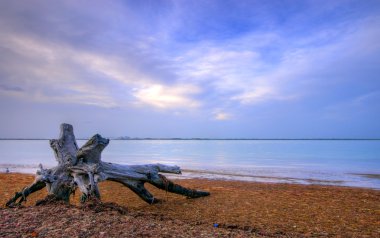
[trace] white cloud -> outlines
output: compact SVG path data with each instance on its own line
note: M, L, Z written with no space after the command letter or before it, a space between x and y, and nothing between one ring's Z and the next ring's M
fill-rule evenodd
M218 108L214 110L212 114L213 114L213 119L216 120L224 121L227 120L231 120L233 117L234 116L230 113L225 112L223 109Z
M0 43L3 48L13 53L14 58L10 60L4 55L0 57L5 63L1 66L2 71L12 74L13 78L2 83L9 88L21 88L25 90L10 91L2 90L0 93L16 96L21 96L29 100L66 102L96 105L102 107L123 106L130 103L144 104L163 109L184 108L195 108L212 104L217 107L223 107L227 104L232 105L237 102L244 105L262 103L273 100L287 100L299 98L305 94L312 93L313 89L308 84L311 78L328 67L332 60L344 60L349 52L356 54L370 52L374 48L378 49L378 18L351 24L349 28L354 30L326 28L314 31L312 35L298 37L288 40L282 31L244 33L232 38L179 43L170 37L181 24L170 22L171 26L167 26L167 19L163 17L163 23L155 33L144 35L139 34L133 39L146 39L138 42L126 41L130 44L129 49L139 52L132 56L115 51L120 46L111 49L108 54L87 50L83 47L75 47L68 42L60 44L53 40L36 38L5 30L0 33ZM142 61L154 59L153 68L168 71L174 76L170 78L165 78L135 61L137 54L143 52ZM116 34L121 42L126 37ZM184 17L181 13L171 17Z
M179 54L173 62L173 68L184 81L191 80L201 85L206 85L209 91L216 95L221 106L229 102L238 102L244 105L263 103L275 100L295 100L315 93L315 87L328 83L326 75L333 75L334 80L339 80L343 71L349 71L346 65L356 66L355 59L367 58L370 53L379 51L380 44L376 40L380 34L377 26L379 18L369 18L361 21L353 22L349 25L342 24L340 28L323 28L310 35L300 36L290 41L278 40L286 37L278 33L267 34L260 32L255 32L223 41L207 42L198 42ZM275 52L275 56L270 56L270 52ZM266 37L257 37L261 34Z
M226 113L217 113L214 118L216 119L214 120L229 120L231 117L231 115Z
M263 56L266 47L274 46L280 37L272 33L268 34L263 33L261 37L256 33L245 35L225 42L201 43L192 47L183 53L173 61L174 66L172 70L176 70L178 75L185 81L191 80L201 85L206 85L211 92L218 97L221 107L230 102L239 102L245 105L273 100L295 98L294 92L286 91L287 80L302 71L304 67L293 68L288 65L297 63L301 67L301 59L295 60L284 59L278 63L268 62Z
M260 68L262 63L259 59L259 55L255 51L249 50L243 50L229 49L226 47L214 45L214 46L201 45L193 48L181 55L175 63L178 64L178 74L185 80L190 79L201 83L209 81L215 89L222 91L227 91L234 90L242 85L236 83L237 81L248 80L254 76Z
M158 84L154 84L134 90L135 91L133 95L142 103L148 104L152 106L164 109L177 108L181 109L188 108L194 108L200 106L200 102L191 98L190 95L194 94L199 93L200 89L192 85L182 85L170 86L170 87Z
M251 91L247 91L232 97L231 98L232 100L236 100L243 104L250 104L257 103L272 97L275 93L275 92L272 88L266 87L256 87L255 89L254 87Z
M90 105L102 107L114 107L123 106L136 100L141 104L146 104L163 109L170 108L197 108L201 103L191 97L199 92L199 88L190 84L177 84L173 85L160 83L160 79L135 68L133 63L114 55L108 55L76 48L66 45L49 42L19 34L8 34L4 31L1 35L0 43L12 53L13 61L9 61L1 67L3 72L9 70L13 75L12 79L2 83L7 87L20 88L24 90L0 90L0 94L41 102L59 102ZM123 91L124 95L116 94L115 89Z
M76 61L82 52L66 47L37 41L33 39L22 36L8 38L3 35L1 42L8 40L4 46L15 54L15 58L7 62L2 68L3 72L10 70L12 76L6 79L4 83L20 87L22 90L15 92L2 92L0 93L26 100L33 100L39 102L51 102L70 103L92 105L103 107L113 107L117 106L116 100L112 96L106 88L103 88L94 81L86 79L86 75L76 72L74 65L84 71L89 68L83 67L84 61L81 66Z

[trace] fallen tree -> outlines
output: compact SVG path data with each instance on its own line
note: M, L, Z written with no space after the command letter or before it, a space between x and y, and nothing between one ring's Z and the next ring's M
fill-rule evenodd
M15 193L14 197L7 202L5 206L12 207L17 206L26 200L27 196L46 187L48 192L48 196L52 196L56 199L68 202L71 194L78 188L81 192L81 202L84 202L91 198L101 199L101 195L97 183L107 180L118 182L126 186L139 196L143 200L150 204L160 202L144 186L145 183L149 183L160 189L170 192L183 195L190 198L194 198L208 196L209 192L190 189L181 186L172 182L160 173L168 173L181 174L181 170L178 166L174 166L159 164L135 165L124 165L106 162L101 161L101 153L108 144L109 140L104 138L97 133L80 148L78 148L74 134L72 125L66 124L61 124L60 129L60 135L59 139L50 140L50 145L54 152L58 165L49 169L45 169L40 163L40 168L37 172L34 182L20 191Z

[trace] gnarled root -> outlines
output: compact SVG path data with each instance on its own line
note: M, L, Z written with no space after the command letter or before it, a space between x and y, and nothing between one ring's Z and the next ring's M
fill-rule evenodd
M160 189L162 189L172 193L183 195L189 198L197 198L207 196L211 195L209 194L211 193L204 191L191 189L183 187L180 185L176 184L169 180L164 176L164 175L160 174L158 175L160 179L158 181L157 179L149 183Z
M8 201L6 204L7 207L17 207L21 205L21 203L26 201L26 197L32 193L40 190L46 186L45 182L41 181L37 181L32 184L32 185L25 187L22 191L18 192L16 192L14 197L9 200Z

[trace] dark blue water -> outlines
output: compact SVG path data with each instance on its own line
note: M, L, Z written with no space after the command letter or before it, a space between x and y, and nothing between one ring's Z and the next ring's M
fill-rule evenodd
M116 163L127 164L166 163L167 164L178 165L185 170L184 177L200 177L224 179L235 179L253 181L302 183L309 184L330 184L335 185L380 188L380 180L374 176L367 176L365 174L380 175L380 141L352 140L134 140L127 140L123 141L113 140L103 152L103 160ZM35 172L38 162L45 166L50 167L55 165L54 155L47 141L3 140L0 144L0 171L9 166L12 171L27 172ZM86 141L78 141L79 147Z

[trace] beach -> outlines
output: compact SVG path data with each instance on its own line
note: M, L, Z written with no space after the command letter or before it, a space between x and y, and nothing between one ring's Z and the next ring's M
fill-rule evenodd
M112 203L113 208L91 209L91 206L83 207L79 204L79 191L72 197L70 206L63 204L53 204L42 206L34 206L36 201L46 196L46 191L42 190L29 196L25 207L13 209L3 207L5 203L17 191L33 182L35 176L27 174L11 173L0 175L0 201L2 205L0 212L0 237L47 237L67 235L75 237L217 237L380 237L380 191L372 189L318 185L309 185L274 183L265 183L200 179L187 179L174 181L186 187L209 191L211 196L195 199L189 199L157 189L149 185L145 186L157 197L163 200L160 204L148 205L127 188L117 183L107 181L99 184L103 203L107 204Z
M380 238L380 0L354 1L277 0L185 1L162 0L64 1L34 1L0 1L0 238L29 237L246 237L296 238L311 237L347 237Z

